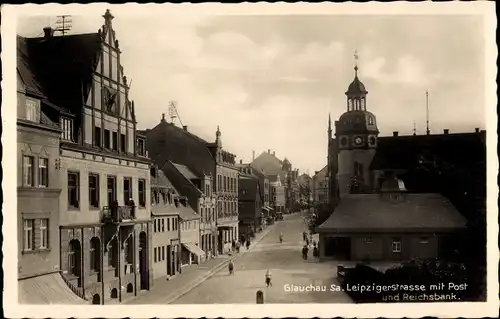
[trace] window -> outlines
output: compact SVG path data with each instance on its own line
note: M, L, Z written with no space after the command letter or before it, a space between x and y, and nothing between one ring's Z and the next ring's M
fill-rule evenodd
M107 179L107 193L108 205L110 205L114 202L116 201L116 178L113 176L108 176Z
M366 237L365 239L365 243L370 244L374 243L373 242L373 239L370 237Z
M145 156L145 145L144 140L139 138L138 140L137 138L137 155L144 156Z
M113 142L112 148L114 151L118 151L118 133L114 131L112 133L112 144Z
M420 244L428 244L429 242L429 241L427 237L423 237L421 238L420 239Z
M61 127L62 131L61 136L62 140L73 141L73 132L72 120L67 118L62 117L61 120Z
M124 134L120 134L120 151L124 153L126 152L126 135Z
M38 182L39 187L48 187L48 159L46 158L39 158L38 167L38 171L39 175Z
M369 125L373 125L374 124L374 120L373 117L370 116L369 119Z
M33 250L34 246L34 236L33 232L34 224L34 219L24 219L23 222L23 230L24 234L23 245L23 251L29 251Z
M34 180L33 182L34 176L34 170L33 166L34 162L34 158L31 156L23 156L23 186L33 186L34 184Z
M102 146L102 142L101 129L100 127L94 127L94 145L100 147Z
M124 204L127 204L131 199L132 201L132 179L128 177L125 177L124 180L123 188L124 200Z
M95 174L89 174L89 204L91 208L99 208L99 175Z
M171 227L171 218L167 218L167 231L171 231L172 230Z
M111 148L110 141L110 131L105 129L104 132L104 148L109 149Z
M154 262L156 263L158 259L156 258L158 257L157 254L157 249L155 246L154 251Z
M161 220L161 231L164 232L165 232L165 220L163 217Z
M68 206L71 208L79 208L79 173L69 172L68 175Z
M165 259L165 246L162 246L162 252L161 250L162 254L162 261L166 260Z
M401 241L398 239L393 239L392 246L392 252L395 253L400 253L401 251Z
M42 249L47 249L49 246L48 227L49 223L49 219L47 219L43 218L45 219L40 219L40 223L39 227L40 231L40 246L38 246Z
M80 260L79 255L81 251L80 248L80 243L76 240L71 240L69 245L68 258L68 271L71 275L75 276L80 277Z
M138 182L139 201L139 205L142 207L145 207L146 205L146 195L145 184L145 180L141 179Z
M155 219L154 222L154 231L156 234L157 230L157 219Z
M37 101L27 98L26 99L26 120L38 123L40 122L40 113L39 106L37 102Z

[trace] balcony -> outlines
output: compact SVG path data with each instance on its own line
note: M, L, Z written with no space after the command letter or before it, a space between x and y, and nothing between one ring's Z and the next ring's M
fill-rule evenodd
M133 205L129 205L125 206L114 205L112 206L105 206L102 211L102 216L101 221L104 223L120 223L125 221L134 220L136 219L135 211L137 206Z

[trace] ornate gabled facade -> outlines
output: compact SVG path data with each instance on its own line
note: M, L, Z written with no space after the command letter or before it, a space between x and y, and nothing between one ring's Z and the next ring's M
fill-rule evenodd
M142 290L149 289L152 283L151 269L150 184L150 162L146 157L143 140L136 133L136 121L133 101L128 96L129 87L120 60L121 51L112 24L113 17L109 10L103 15L104 24L98 33L55 36L50 28L45 28L45 37L26 39L29 52L35 73L47 98L47 115L53 121L61 124L60 162L58 168L62 185L60 200L60 234L61 268L70 287L90 303L97 304L114 304L136 295ZM53 112L57 108L64 112Z

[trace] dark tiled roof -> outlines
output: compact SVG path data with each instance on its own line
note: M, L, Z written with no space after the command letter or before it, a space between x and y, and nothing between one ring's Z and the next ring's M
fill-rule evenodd
M473 162L484 161L486 157L486 149L484 141L485 135L484 131L480 133L468 133L432 135L400 136L379 137L377 150L369 169L381 170L386 169L412 169L416 167L422 156L429 155L436 156L458 165L462 165L466 166Z
M244 176L239 179L239 190L240 188L239 196L239 200L246 201L253 201L256 199L258 188L258 180L249 176Z
M32 67L36 79L40 84L44 93L52 103L70 110L74 113L79 113L82 105L86 100L89 94L91 87L93 74L96 67L101 50L101 39L98 33L84 34L61 36L54 36L48 39L43 38L27 38L26 41Z
M176 168L186 179L191 180L199 178L186 166L181 164L172 163Z
M42 91L41 85L35 80L35 77L31 70L30 59L26 42L25 38L17 36L17 70L18 74L22 81L25 87L27 93L34 95L41 99L46 98Z
M215 161L207 146L206 141L170 123L162 122L150 130L146 131L146 144L149 155L156 164L162 167L167 160L187 166L193 172L198 176L202 176L203 174L214 173L215 167Z
M162 170L158 169L156 171L156 176L151 176L151 187L154 188L163 188L176 190L172 184L168 178L167 178Z
M265 174L274 175L281 171L282 167L282 161L280 160L275 156L270 153L266 152L263 152L249 164L257 170L264 171Z
M179 212L179 217L184 220L189 220L200 219L200 215L195 212L190 206L184 206L181 204L180 203L176 210Z
M317 230L325 232L353 232L358 231L373 232L390 230L400 232L424 230L443 231L461 229L466 227L466 220L446 198L438 194L406 194L404 200L394 201L380 198L378 194L351 194L342 199L333 213Z

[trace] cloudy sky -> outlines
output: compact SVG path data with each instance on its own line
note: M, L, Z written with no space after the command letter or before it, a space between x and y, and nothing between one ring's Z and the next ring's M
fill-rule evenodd
M360 77L368 89L367 109L377 115L381 135L390 135L395 130L411 135L415 121L418 134L425 132L425 90L429 91L431 131L440 133L445 128L455 131L471 131L476 127L485 128L484 72L485 68L483 19L476 15L220 15L184 10L184 14L164 10L158 15L131 12L115 5L111 10L115 17L113 25L122 50L122 63L127 77L132 80L131 97L135 102L139 128L151 128L159 122L162 113L168 113L168 101L176 101L181 120L194 133L210 141L215 139L216 126L220 126L224 147L245 161L251 160L253 150L258 154L269 149L275 150L278 157L286 157L302 172L314 172L326 164L327 126L329 112L334 122L346 109L345 92L354 75L354 51L358 50ZM55 24L57 14L39 9L38 16L18 20L19 35L31 37L42 35L42 27ZM104 8L100 7L89 14L79 15L72 11L72 33L96 32L103 23Z

